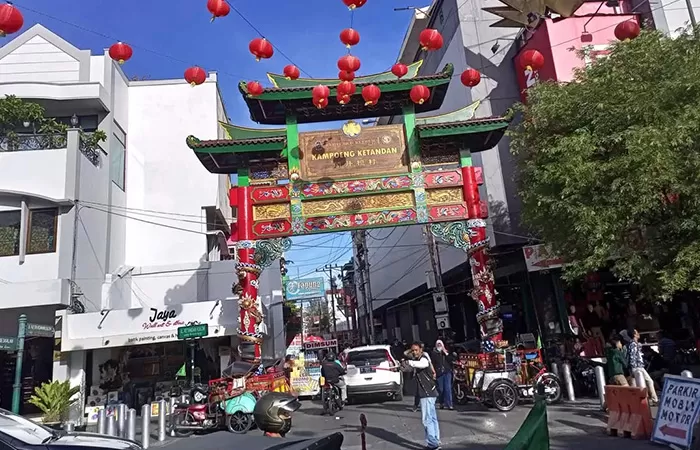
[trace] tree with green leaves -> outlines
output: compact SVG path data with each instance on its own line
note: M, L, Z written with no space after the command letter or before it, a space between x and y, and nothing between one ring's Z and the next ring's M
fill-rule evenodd
M656 31L645 31L635 40L611 43L610 54L578 70L570 83L541 82L528 89L528 104L517 106L522 119L511 133L511 147L519 162L519 185L523 208L523 223L569 263L565 270L565 278L576 279L588 272L610 265L619 277L639 282L645 288L658 294L700 290L700 75L700 28L671 39Z

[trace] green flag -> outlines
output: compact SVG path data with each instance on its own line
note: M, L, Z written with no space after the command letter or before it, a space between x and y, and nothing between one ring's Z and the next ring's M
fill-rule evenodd
M536 346L537 344L537 349L541 349L542 347L541 337L539 336L538 335Z
M505 450L550 450L547 419L546 402L543 397L537 396L535 404L518 431L505 448Z
M186 366L184 363L180 368L176 374L176 378L179 377L186 377Z

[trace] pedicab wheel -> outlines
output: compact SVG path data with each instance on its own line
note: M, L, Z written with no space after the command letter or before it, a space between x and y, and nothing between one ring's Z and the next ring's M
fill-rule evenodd
M561 400L562 396L562 390L561 383L556 376L551 374L548 374L543 376L538 380L537 385L543 384L545 391L545 399L547 404L553 404L557 403Z
M178 430L178 425L186 426L195 422L194 417L188 412L184 412L175 415L172 419L172 424L169 429L174 429L174 433L176 437L182 437L182 438L191 436L194 432L194 430Z
M467 396L465 390L459 385L458 384L454 390L454 397L457 403L460 404L465 404L467 401Z
M490 399L490 403L498 410L502 412L507 412L512 410L518 404L518 392L516 386L508 380L496 380L489 385Z
M227 427L230 432L237 434L244 434L252 428L253 424L253 415L239 411L232 414L228 415L227 420Z

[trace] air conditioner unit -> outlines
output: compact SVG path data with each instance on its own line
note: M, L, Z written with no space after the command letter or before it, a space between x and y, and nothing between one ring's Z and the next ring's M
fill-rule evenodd
M450 324L449 315L447 314L441 314L435 316L437 328L438 330L442 330L451 329Z

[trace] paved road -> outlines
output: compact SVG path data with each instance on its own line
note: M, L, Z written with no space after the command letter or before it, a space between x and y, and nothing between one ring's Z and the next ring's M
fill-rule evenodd
M420 413L411 411L411 401L396 402L370 403L348 406L335 417L323 416L320 404L306 400L294 417L294 428L287 439L302 439L317 436L323 436L336 431L342 432L344 436L343 450L360 450L359 415L365 413L368 425L366 432L368 450L422 450L424 445ZM520 406L510 413L502 413L476 405L469 405L454 411L438 411L444 450L464 449L501 450L515 433L531 408L525 405ZM550 407L548 412L551 450L590 448L597 450L618 450L621 444L627 450L643 450L658 448L647 442L607 436L604 430L605 416L599 412L593 402L578 402L574 405L563 404ZM229 450L233 448L263 448L280 443L275 439L262 437L255 429L244 436L221 432L164 442L162 446L168 450Z

